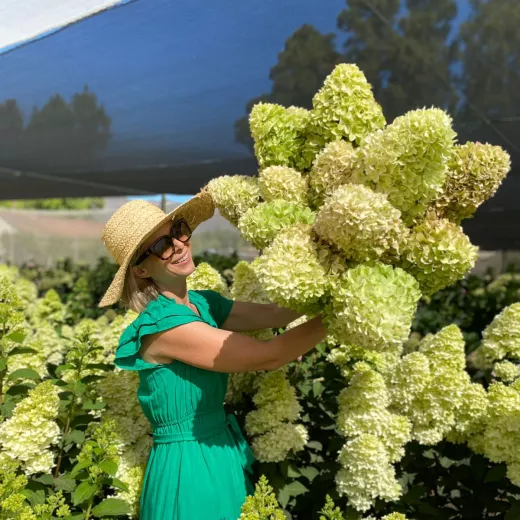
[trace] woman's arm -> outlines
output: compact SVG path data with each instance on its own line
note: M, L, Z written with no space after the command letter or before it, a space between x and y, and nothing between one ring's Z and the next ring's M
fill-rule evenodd
M281 307L274 303L266 304L260 304L235 301L228 317L221 327L224 330L235 332L244 332L253 331L270 328L277 328L284 327L302 315L292 310Z
M326 331L322 323L321 317L317 317L282 334L269 341L264 342L251 337L215 328L201 322L192 322L161 333L145 336L140 351L144 359L153 363L168 363L175 359L190 365L209 370L227 373L277 369L309 351L325 337Z

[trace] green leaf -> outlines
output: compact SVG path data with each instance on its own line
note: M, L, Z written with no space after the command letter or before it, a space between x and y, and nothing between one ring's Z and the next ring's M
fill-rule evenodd
M285 508L291 499L292 498L305 493L309 491L305 486L298 481L294 481L289 484L285 485L280 491L278 495L278 499L282 507Z
M71 422L71 428L74 428L80 425L87 425L91 422L92 422L93 418L91 415L85 414L80 414L75 417Z
M118 499L113 498L109 498L102 501L102 502L92 509L92 513L95 517L114 516L122 516L127 515L130 511L130 507L125 501Z
M76 464L72 469L71 473L71 477L75 477L80 471L89 467L93 464L89 461L84 461Z
M117 471L118 467L117 463L111 460L105 460L100 463L99 466L104 472L111 476L115 475Z
M6 391L6 395L14 396L17 395L23 395L27 394L29 390L35 388L35 384L21 384L17 385L14 385L11 387Z
M126 492L128 492L129 488L128 487L124 482L119 479L115 478L112 478L109 485L116 488Z
M52 476L53 475L47 474L37 478L32 479L43 484L49 486L53 485L54 481L54 480Z
M14 331L6 336L7 339L14 342L19 344L23 342L26 336L25 332L21 331Z
M40 380L41 376L35 370L28 368L25 368L16 370L10 374L7 379L10 380L23 379L27 379Z
M73 504L76 506L88 500L98 492L98 487L92 484L87 481L83 481L79 485L75 490L72 496L73 500Z
M83 443L85 439L85 434L83 431L79 430L74 430L65 435L63 440L67 443L72 442L79 445Z
M66 371L74 368L73 365L69 364L63 364L61 365L60 365L56 368L55 373L57 377L60 377L61 374Z
M325 388L321 381L315 380L313 382L312 390L313 388L313 393L315 397L319 397L322 393Z
M85 410L98 410L102 409L106 407L106 403L102 402L103 401L95 402L91 400L87 400L83 403L82 408Z
M38 351L32 348L28 347L15 347L9 352L9 356L13 355L28 354L36 354L39 352Z
M34 507L45 503L45 491L41 489L33 490L25 488L21 492L27 499L33 508Z
M504 520L518 520L519 517L520 519L520 503L516 501L515 505L514 503L504 517Z
M304 468L300 468L300 473L311 482L320 474L319 470L313 466L309 466Z
M296 478L300 476L300 472L298 468L292 464L289 464L287 470L287 476L290 478Z
M323 448L322 444L320 442L312 440L314 441L308 441L307 446L309 448L314 449L318 451L321 451Z
M7 363L5 358L0 358L0 372L4 371L7 367Z
M491 482L496 482L506 478L507 469L505 464L499 464L491 468L487 473L485 477L484 482L490 483Z
M75 489L76 485L76 480L71 478L69 478L65 475L64 475L57 477L54 481L54 483L56 490L61 490L69 492L71 492Z

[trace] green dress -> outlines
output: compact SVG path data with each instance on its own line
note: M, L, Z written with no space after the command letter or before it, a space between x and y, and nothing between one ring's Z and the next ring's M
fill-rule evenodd
M200 317L190 309L162 295L150 304L122 334L115 357L115 364L122 369L139 371L140 380L138 398L144 413L151 423L154 441L147 464L140 502L140 520L236 520L246 496L253 491L249 477L254 457L233 415L226 415L223 404L227 386L228 374L201 369L176 360L168 364L151 364L143 360L138 352L143 336L167 330L186 323L201 321L213 327L220 327L229 315L233 302L212 291L189 291L190 302L199 310Z

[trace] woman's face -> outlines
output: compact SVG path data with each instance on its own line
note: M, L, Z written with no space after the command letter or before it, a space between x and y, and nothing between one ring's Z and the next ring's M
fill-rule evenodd
M191 254L191 241L183 242L174 238L173 243L174 249L173 254L169 259L164 260L153 254L149 255L140 265L134 267L134 273L140 278L151 278L159 285L168 286L172 281L187 277L196 269ZM149 249L156 240L162 236L170 234L173 223L169 222L164 225L152 236L147 240L139 250L139 255Z

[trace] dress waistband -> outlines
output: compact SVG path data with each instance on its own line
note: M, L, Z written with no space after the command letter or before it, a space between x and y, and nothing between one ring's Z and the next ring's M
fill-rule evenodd
M252 474L252 463L256 460L252 451L244 436L235 416L231 414L226 415L224 410L219 410L212 413L215 424L211 429L200 429L196 428L189 430L170 433L166 432L153 432L153 438L154 444L164 444L191 441L200 441L209 438L229 429L240 457L243 468Z

